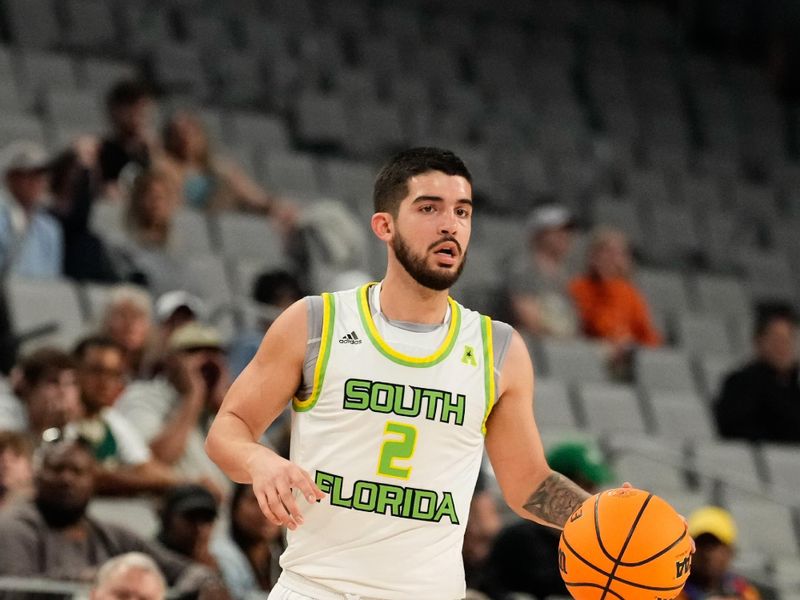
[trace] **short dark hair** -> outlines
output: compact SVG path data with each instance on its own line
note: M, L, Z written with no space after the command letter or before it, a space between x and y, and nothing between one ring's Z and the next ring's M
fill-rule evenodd
M463 161L451 151L433 147L418 147L405 150L396 154L383 166L376 179L374 187L373 200L375 212L387 212L396 216L400 202L408 192L407 182L411 177L432 171L439 171L448 175L463 177L472 184L472 176Z
M145 82L137 80L121 80L114 84L109 90L106 96L106 107L110 110L119 107L130 106L138 102L143 99L152 99L154 95L152 88Z
M19 364L19 368L24 384L31 386L35 386L51 374L67 370L76 369L75 360L67 353L57 348L51 347L43 347L22 358Z
M756 317L754 329L754 337L757 338L762 336L773 322L780 320L787 321L796 327L798 324L798 316L797 312L790 304L782 302L768 302L759 304L756 308Z
M108 348L116 350L123 356L127 355L125 349L120 343L109 337L104 335L91 335L80 340L73 351L73 356L77 361L81 362L90 348Z
M30 438L25 433L14 431L0 430L0 454L7 450L11 451L18 456L24 456L31 459L33 455L33 444Z
M297 278L288 271L279 269L271 271L264 272L258 275L253 283L252 292L253 299L262 304L275 304L279 300L281 295L288 295L298 299L302 297L304 293Z

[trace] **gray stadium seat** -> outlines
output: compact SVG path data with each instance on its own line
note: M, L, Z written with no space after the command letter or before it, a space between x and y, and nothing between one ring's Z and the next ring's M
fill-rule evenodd
M642 245L644 238L636 203L630 199L618 199L602 196L596 199L592 206L592 218L595 224L610 226L622 230L626 235L633 246L638 248Z
M154 540L160 531L161 525L157 512L151 500L140 498L95 498L90 503L87 511L90 516L99 521L128 529L135 529L136 533L146 539Z
M534 411L537 424L540 428L551 429L578 429L578 424L573 411L566 383L555 379L545 378L537 378L535 383L534 402Z
M605 360L604 347L599 344L578 340L559 340L546 338L541 341L545 363L543 371L550 377L566 381L586 383L593 382L604 382L609 380Z
M795 596L789 596L785 593L780 594L783 600L795 600L800 599L800 558L789 556L784 557L776 557L773 562L773 567L774 581L781 590L794 590Z
M744 273L746 284L751 296L756 300L779 300L794 302L797 297L797 289L790 265L786 256L778 252L768 252L746 251L741 254L738 261Z
M650 262L666 266L672 266L690 261L699 250L698 235L695 220L688 207L659 204L654 204L649 211L649 217L644 220L645 224L643 228L647 241L640 249Z
M662 270L646 269L639 269L636 274L636 281L647 299L649 306L656 310L673 314L680 314L688 311L690 306L689 298L684 278L679 272Z
M661 436L671 439L713 439L716 434L709 412L705 405L696 398L694 402L680 401L673 401L657 394L650 397L650 404L655 420L657 430Z
M325 193L344 201L355 210L358 215L372 214L372 196L374 181L376 176L374 167L366 163L333 158L325 161L322 165L322 189Z
M212 245L210 240L207 219L205 213L187 208L182 208L175 213L173 224L173 243L172 250L181 255L188 256L207 254L212 253Z
M26 113L21 113L17 114L3 111L0 115L0 146L4 146L12 142L19 140L27 140L37 142L46 146L47 142L43 125L39 118Z
M153 76L157 83L173 94L185 94L194 99L199 100L205 99L208 93L208 83L204 72L202 60L196 47L188 44L180 44L162 41L151 52L150 59Z
M715 312L706 313L684 313L677 316L675 321L678 343L684 349L694 356L712 354L720 355L736 353L734 345L731 341L726 320Z
M15 44L21 47L28 48L48 49L57 45L60 40L60 35L55 10L55 5L47 0L6 0L3 4L5 20Z
M20 86L20 91L24 91L27 100L31 107L38 99L40 94L46 89L73 90L77 88L76 70L74 62L67 55L34 51L30 50L19 54L17 58L18 82Z
M688 492L685 468L685 458L683 449L678 440L623 433L613 435L608 439L607 447L617 479L621 483L629 480L633 486L652 491L659 494L671 494Z
M775 490L795 494L800 487L800 445L765 444L761 447L771 486Z
M283 120L275 116L251 112L232 112L227 120L228 141L233 144L247 144L257 151L265 153L288 150L290 146L289 134Z
M752 311L749 295L742 281L738 278L707 274L698 274L694 279L694 287L697 299L697 307L702 311L708 313L712 312L737 318L749 318Z
M231 291L227 274L228 269L222 258L216 255L187 257L184 261L185 267L183 288L195 294L208 303L211 310L221 306L230 304L233 296Z
M113 286L94 283L86 283L81 286L80 293L83 298L85 321L92 323L98 323L102 316L103 311L108 302L109 297Z
M10 316L13 330L16 335L26 334L47 325L57 325L56 331L47 335L38 337L23 345L23 351L46 344L53 344L65 349L71 349L74 343L85 333L82 312L76 289L70 281L58 279L54 280L44 279L37 280L12 277L7 284L7 288Z
M757 499L736 498L729 503L730 511L736 523L739 532L738 545L744 549L753 550L770 556L781 557L797 557L799 551L792 513L788 507L773 501Z
M138 69L134 64L122 61L118 61L89 57L84 60L82 64L80 81L81 87L89 90L93 90L99 97L104 97L112 85L122 80L129 79L135 79L138 74Z
M709 479L719 479L727 484L743 486L750 490L759 490L762 486L761 479L759 475L753 450L746 442L696 441L694 445L694 457L693 466L697 471L698 475L705 481Z
M322 94L314 92L305 92L298 100L295 107L296 136L301 143L311 145L338 145L344 142L348 135L346 107L342 97L334 94Z
M686 354L678 350L641 348L637 353L635 363L636 380L648 394L656 391L669 391L695 393L696 389L695 381Z
M215 102L228 106L246 106L257 105L264 100L265 87L261 71L261 66L257 57L229 51L224 51L217 54L211 58L210 70L214 83L212 96Z
M83 128L87 134L93 133L97 134L101 133L104 127L104 112L98 97L94 91L63 90L47 90L42 99L46 117L54 127L71 128Z
M119 39L112 12L112 4L99 0L67 0L62 3L66 19L66 29L63 35L63 43L72 49L86 51L86 50L99 52L111 50Z
M733 370L741 366L745 362L743 358L727 354L725 355L712 355L701 357L698 361L699 370L703 393L709 401L713 400L719 393L725 377Z
M313 155L287 152L272 152L266 156L263 162L262 180L266 188L274 192L294 197L302 201L318 198L320 189L315 162Z
M275 230L274 224L265 217L232 213L219 214L217 221L220 234L221 248L224 255L235 259L248 259L259 260L265 265L283 265L286 261L282 246L282 240L279 232Z
M642 434L647 432L647 426L643 417L639 400L633 388L621 385L593 383L578 386L578 395L582 402L582 409L585 414L588 428L597 433L625 432Z
M399 110L396 105L373 102L362 102L348 110L348 132L343 141L343 145L346 151L355 156L366 159L389 154L394 152L404 144L406 138L403 129Z

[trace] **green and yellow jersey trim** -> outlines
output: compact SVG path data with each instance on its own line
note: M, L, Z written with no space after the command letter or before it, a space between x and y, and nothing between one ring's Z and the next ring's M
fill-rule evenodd
M333 294L328 293L322 293L323 304L322 329L318 359L315 367L313 384L311 396L304 400L300 400L295 397L292 403L294 410L298 412L304 412L309 410L314 407L320 395L330 354L332 342L334 321L335 317L335 306Z
M451 309L451 318L449 328L444 340L438 349L433 353L424 357L415 357L401 353L390 347L381 336L374 322L369 305L369 290L375 283L365 285L358 290L358 307L361 320L368 337L373 345L383 356L400 365L411 367L428 367L436 365L447 357L454 346L461 322L461 314L460 307L452 298L448 297L448 301Z
M494 354L491 318L481 314L481 335L483 343L483 360L485 384L485 404L486 402L485 414L481 426L481 430L484 436L486 435L486 424L495 402Z

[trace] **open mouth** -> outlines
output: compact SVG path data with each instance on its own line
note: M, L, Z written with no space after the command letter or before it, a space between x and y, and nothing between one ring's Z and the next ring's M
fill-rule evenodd
M434 250L434 254L437 256L439 264L443 266L448 266L456 264L456 259L459 253L457 245L451 241L438 246Z

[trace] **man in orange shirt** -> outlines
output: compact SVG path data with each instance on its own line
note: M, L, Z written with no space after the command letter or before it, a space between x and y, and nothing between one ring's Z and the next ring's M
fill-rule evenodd
M626 236L619 230L603 227L595 230L588 249L586 274L573 279L569 287L581 320L583 333L589 337L601 339L611 343L610 367L615 374L623 378L627 377L632 350L638 345L657 346L663 342L661 336L652 324L647 305L643 296L629 280L631 268L631 258Z

